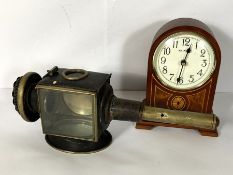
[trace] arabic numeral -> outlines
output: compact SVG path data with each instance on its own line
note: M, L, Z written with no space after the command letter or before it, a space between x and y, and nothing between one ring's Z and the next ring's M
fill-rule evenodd
M166 62L166 58L165 57L161 57L161 64L165 64Z
M162 71L164 75L165 74L167 73L167 66L164 66Z
M183 46L189 46L190 44L190 38L184 38L183 41Z
M163 49L164 55L168 55L172 52L171 51L170 47L166 47L168 48L164 47Z
M205 57L206 50L205 49L201 49L201 53L200 57Z
M194 75L190 75L190 77L188 81L191 83L194 82Z
M203 63L201 65L202 67L206 67L207 65L207 60L205 59L201 61L203 61Z
M178 46L178 40L174 41L173 42L173 48L177 48Z
M203 75L202 68L200 71L199 70L197 74L201 76Z
M178 82L179 84L183 84L183 78L181 76Z
M171 81L174 76L174 74L170 74L171 77L170 78Z

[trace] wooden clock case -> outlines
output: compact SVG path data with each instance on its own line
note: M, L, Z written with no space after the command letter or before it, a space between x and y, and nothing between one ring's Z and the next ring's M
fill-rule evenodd
M203 23L197 20L189 18L180 18L169 22L162 27L157 33L154 38L149 54L148 62L147 85L145 104L149 106L153 106L162 108L166 108L174 110L180 110L197 112L204 113L213 113L212 109L215 92L221 59L221 52L218 44L209 28ZM155 51L158 46L164 39L173 34L178 32L182 32L187 31L196 33L205 38L210 44L214 50L216 62L215 63L215 69L212 74L208 81L199 87L195 89L187 90L179 90L170 88L164 85L159 79L156 75L153 69L153 56ZM176 127L180 128L188 128L182 125L171 124L167 124L154 122L147 122L141 121L136 124L136 129L151 129L156 126ZM209 136L218 136L217 130L214 131L210 130L201 130L198 128L194 128L188 127L190 129L197 129L202 135Z

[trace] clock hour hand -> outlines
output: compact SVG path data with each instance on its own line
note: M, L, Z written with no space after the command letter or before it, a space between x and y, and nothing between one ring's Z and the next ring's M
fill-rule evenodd
M181 76L184 66L186 66L187 62L187 60L186 62L189 53L191 53L191 44L190 47L186 50L186 54L184 59L181 60L181 64L182 66L180 71L179 76L177 79L177 85L181 80Z

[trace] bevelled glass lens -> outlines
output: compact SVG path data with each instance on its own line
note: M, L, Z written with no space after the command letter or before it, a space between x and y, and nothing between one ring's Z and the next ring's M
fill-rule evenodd
M94 140L94 131L95 123L94 125L95 109L94 103L95 95L86 93L82 93L63 91L47 89L39 89L39 96L40 110L42 122L43 132L46 134L62 136L70 137L87 140Z
M64 100L66 104L69 108L71 110L75 113L77 114L84 115L91 115L93 110L92 108L93 98L91 95L81 94L74 94L76 95L69 93L64 93L63 96Z

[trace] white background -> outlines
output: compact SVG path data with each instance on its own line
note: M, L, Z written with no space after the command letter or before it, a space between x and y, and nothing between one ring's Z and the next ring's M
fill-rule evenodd
M9 0L5 1L1 0L0 8L0 88L7 88L11 87L16 78L29 71L36 71L42 75L49 69L55 65L70 68L82 68L93 71L112 73L112 84L115 89L144 90L146 85L146 74L148 54L153 37L159 28L170 20L182 17L190 17L198 19L204 22L213 30L222 50L222 62L217 89L218 92L229 92L216 94L213 111L219 116L221 123L219 128L220 138L201 137L198 132L192 130L158 127L150 131L142 130L135 130L135 123L113 121L108 129L113 134L113 142L111 146L99 153L88 155L70 155L54 150L46 144L41 129L40 121L33 123L27 123L22 120L12 105L11 89L0 89L0 175L15 174L19 175L76 174L80 175L97 174L105 175L114 174L140 175L144 174L173 175L201 174L206 175L233 174L233 158L232 154L233 142L233 122L232 118L233 106L232 56L233 47L233 2L225 0L216 1L212 0L102 0ZM142 100L145 96L145 92L128 92L115 93L120 97Z
M83 68L92 71L96 71L109 73L113 73L112 80L112 84L115 89L140 90L144 90L146 86L146 75L148 54L153 37L159 28L168 21L176 18L185 17L189 17L198 19L206 23L213 31L222 49L222 62L217 90L219 92L233 92L233 83L232 79L233 71L232 67L233 25L232 21L233 13L233 1L223 0L219 1L215 0L165 0L161 1L151 0L64 0L38 0L34 1L30 0L8 0L0 2L0 88L6 88L11 87L17 76L20 76L29 71L35 71L43 75L49 69L55 65L68 68Z

